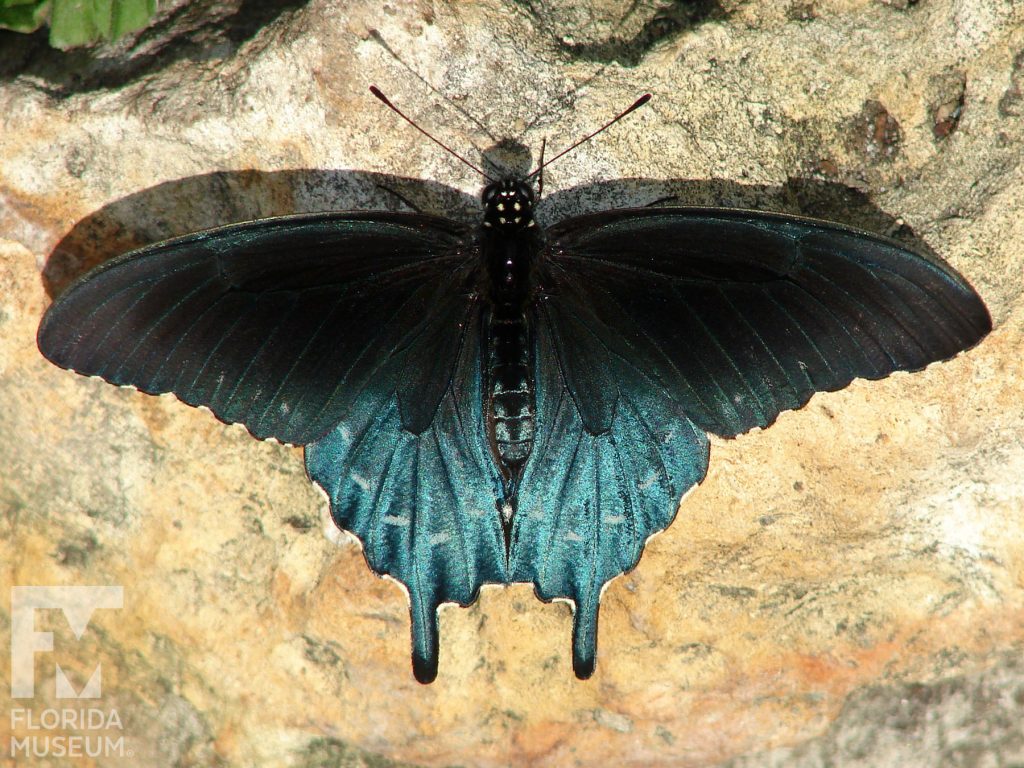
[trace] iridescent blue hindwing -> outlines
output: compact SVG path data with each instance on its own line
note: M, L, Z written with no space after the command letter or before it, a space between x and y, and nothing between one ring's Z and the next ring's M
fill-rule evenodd
M369 567L378 574L388 574L408 589L412 622L414 673L422 683L435 678L438 664L437 607L448 601L465 606L475 601L482 583L507 581L503 538L496 507L501 482L489 453L483 431L481 372L479 361L479 313L471 306L460 334L454 329L450 335L460 342L455 370L441 373L446 384L438 407L427 427L418 435L404 427L398 396L394 390L367 388L355 402L346 419L324 437L306 447L306 465L310 478L327 492L336 524L360 538ZM446 322L443 317L431 316L431 322ZM415 379L415 368L407 374Z
M671 523L683 493L701 481L707 471L709 451L706 435L691 422L676 403L643 380L643 376L624 359L609 355L595 359L603 364L597 383L611 388L599 398L586 401L589 409L578 408L563 372L566 362L558 352L586 337L559 338L570 329L568 314L551 309L537 314L536 347L538 379L537 440L521 481L512 536L509 580L532 582L542 600L565 598L574 603L573 666L578 677L590 676L595 663L599 601L605 583L636 566L648 538ZM603 432L587 428L588 415L604 427Z

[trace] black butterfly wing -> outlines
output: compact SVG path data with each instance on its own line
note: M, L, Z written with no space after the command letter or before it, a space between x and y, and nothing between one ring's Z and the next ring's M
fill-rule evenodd
M540 276L541 294L535 308L539 371L538 440L521 483L512 579L532 580L542 598L566 598L576 602L574 664L578 674L590 674L595 650L598 598L605 582L636 564L646 537L669 524L681 494L704 477L708 455L703 430L727 437L771 424L782 410L802 407L814 392L841 389L856 377L880 378L896 370L915 370L976 344L992 326L978 294L953 270L887 239L832 224L788 216L716 209L642 209L615 211L570 219L552 228Z
M567 220L550 231L551 292L556 293L570 283L577 299L600 309L596 331L610 352L633 360L655 386L671 395L703 430L727 437L771 424L781 411L803 406L814 392L839 390L856 378L878 379L898 370L916 370L975 345L992 328L988 312L970 285L950 267L909 250L895 241L833 224L785 215L715 209L645 209L617 211ZM567 383L579 401L586 374L571 366ZM592 418L587 426L601 426Z
M494 466L482 461L476 283L480 252L465 227L441 218L403 213L330 213L265 219L190 235L129 253L96 269L57 299L44 318L37 336L42 353L57 365L151 393L172 392L187 404L208 406L222 421L244 424L254 436L307 445L308 474L329 494L334 520L362 538L369 565L377 572L391 574L410 589L418 677L431 679L437 663L436 606L445 601L470 602L483 580L503 581L504 549L494 509L498 483Z
M153 394L172 392L189 405L205 405L226 423L243 423L255 437L303 445L325 434L347 413L356 394L371 382L403 390L403 425L419 433L429 424L456 360L458 334L438 332L439 325L456 329L470 306L457 286L472 277L473 258L464 227L444 219L414 214L331 213L280 217L232 225L155 244L110 261L80 280L54 302L40 326L38 341L42 353L57 365ZM392 369L388 381L381 380L381 369L417 346L433 345L435 376L401 377Z

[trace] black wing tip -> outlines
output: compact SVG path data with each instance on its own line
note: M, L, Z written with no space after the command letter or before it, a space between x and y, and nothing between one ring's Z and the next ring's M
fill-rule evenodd
M936 362L946 362L974 348L982 342L994 329L993 321L987 306L980 296L964 278L957 273L964 291L963 297L954 308L952 313L955 318L958 314L959 328L954 327L952 322L941 323L942 327L955 338L955 346L932 354L919 366L902 368L897 370L919 371Z
M588 680L594 673L596 666L596 659L593 655L585 656L574 654L573 659L573 670L577 678L581 680Z
M425 685L433 682L438 675L439 645L437 614L438 604L434 602L424 602L418 599L420 596L413 593L411 603L412 629L412 666L415 679L420 683Z
M972 288L972 292L977 303L976 310L975 323L978 333L977 338L971 346L979 342L993 330L994 325L989 311L987 306L978 294Z
M420 684L427 685L433 683L436 679L438 672L438 659L437 655L424 656L414 653L412 656L412 665L414 677Z
M572 648L572 660L573 670L577 678L581 680L588 680L595 671L597 650L597 605L581 606L577 599L574 614Z
M58 348L60 344L59 340L55 338L56 332L61 327L59 320L55 320L54 316L61 300L57 299L52 302L43 315L36 332L36 344L41 354L48 360L62 368L68 367L59 361Z

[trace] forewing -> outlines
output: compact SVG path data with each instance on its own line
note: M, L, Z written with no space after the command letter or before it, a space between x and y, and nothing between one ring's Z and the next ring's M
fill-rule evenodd
M346 421L306 448L308 475L328 493L335 522L361 539L367 561L374 572L390 575L405 585L409 593L413 639L413 669L421 683L435 678L438 662L437 606L448 601L466 606L476 599L481 583L506 581L504 542L496 506L502 484L486 447L483 424L478 312L473 312L456 335L457 363L430 426L418 435L402 428L400 397L370 389L360 393Z
M574 602L573 666L578 677L587 678L594 669L597 635L597 616L602 588L611 579L636 566L648 537L670 525L683 493L704 478L708 460L708 440L675 401L647 383L629 361L601 352L600 341L584 330L595 322L600 309L580 303L578 294L565 293L538 304L533 316L537 378L537 438L520 483L511 539L510 582L533 582L541 599L565 598ZM587 385L594 399L577 406L576 398L587 374L594 377ZM588 427L588 418L608 427L602 431Z
M551 229L543 288L554 300L571 292L580 302L600 309L588 331L602 342L606 355L632 360L651 385L673 399L701 428L726 437L771 424L781 411L803 406L815 391L839 390L857 377L877 379L897 370L916 370L975 345L992 327L985 305L961 276L945 264L913 252L894 241L825 222L760 212L672 208L616 211L570 219ZM568 366L565 384L573 394L584 390L590 374L582 366ZM584 421L590 431L601 431L605 422L594 413ZM584 416L596 409L577 395L577 404Z
M54 302L40 326L38 341L42 353L57 365L153 394L172 392L187 404L208 406L223 422L244 424L254 436L302 445L322 436L349 413L362 389L401 390L402 426L418 434L430 425L453 370L461 321L467 311L475 261L464 227L437 217L398 213L329 213L265 219L197 233L128 253L90 273ZM405 372L391 362L404 359L411 363Z

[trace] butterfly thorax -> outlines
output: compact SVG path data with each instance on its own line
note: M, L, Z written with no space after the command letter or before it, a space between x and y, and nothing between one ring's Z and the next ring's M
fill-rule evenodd
M532 215L532 191L523 182L505 181L489 185L484 193L485 214L482 238L482 249L487 279L488 305L486 315L483 357L485 370L484 405L488 442L505 482L505 498L499 501L499 510L507 534L515 508L515 492L522 469L533 447L536 413L533 348L528 309L533 297L535 260L540 247L540 236Z
M531 187L525 182L512 179L507 179L486 185L481 198L485 207L483 227L512 236L521 231L537 228L533 216L533 193Z

